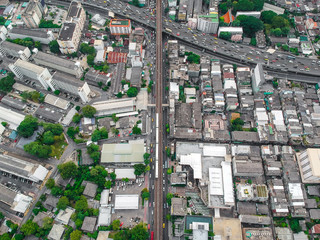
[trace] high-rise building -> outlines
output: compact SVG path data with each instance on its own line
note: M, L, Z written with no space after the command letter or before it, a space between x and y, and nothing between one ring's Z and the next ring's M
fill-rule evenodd
M197 25L197 29L205 33L214 34L216 34L218 30L219 24L218 13L212 13L208 15L199 15L198 18Z
M30 0L27 6L24 11L21 15L21 18L27 28L37 28L42 18L47 11L47 8L44 1L32 0Z
M320 149L309 148L299 153L297 153L297 158L300 170L302 181L302 182L307 183L320 183Z

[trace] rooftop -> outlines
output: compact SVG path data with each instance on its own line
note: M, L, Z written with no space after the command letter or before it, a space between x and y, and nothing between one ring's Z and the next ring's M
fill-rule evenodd
M97 184L92 183L88 182L86 185L84 190L83 195L93 198L95 197L98 186Z
M47 94L44 101L46 103L62 109L67 109L69 105L69 102L63 99L58 97L51 94Z
M94 231L97 219L98 218L93 217L89 217L87 215L84 219L81 229L82 230L86 232L92 232Z
M113 207L117 210L125 210L138 209L139 207L139 200L140 196L137 194L132 194L130 195L115 195L115 207Z
M48 236L48 239L54 240L58 240L62 239L62 235L63 235L65 229L63 225L59 224L54 224Z
M49 54L39 51L34 55L33 54L33 58L37 63L37 60L39 60L39 64L54 68L55 65L60 66L66 68L73 69L78 68L80 68L76 66L76 62L63 58L56 56L52 54Z
M235 218L214 218L213 223L215 236L220 236L220 239L223 240L238 240L242 239L241 224L239 219Z
M63 114L59 112L49 108L46 108L42 106L41 106L35 111L35 115L41 119L46 119L44 120L55 122L59 122L61 119L63 115Z
M15 66L28 70L33 69L31 70L39 75L42 74L45 69L45 68L42 67L37 65L30 62L25 61L20 59L16 59L18 60L14 63Z
M43 38L47 38L48 36L47 32L40 29L33 29L19 28L12 28L9 34L10 36L10 33L13 34L17 34L29 36L32 38L32 37Z
M127 26L126 27L130 25L130 20L126 19L112 19L110 22L110 27L115 26L119 27L123 27Z
M65 22L62 27L60 31L58 40L63 41L68 41L72 39L74 32L76 28L76 23L69 23Z
M122 143L118 144L105 144L102 146L101 157L101 163L143 163L144 159L143 160L143 156L145 152L143 143L136 143L132 144L126 143Z

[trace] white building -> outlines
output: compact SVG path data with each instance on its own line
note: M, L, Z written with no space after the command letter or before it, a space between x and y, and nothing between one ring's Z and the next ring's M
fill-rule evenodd
M223 32L230 32L232 36L233 35L242 35L243 33L243 28L241 27L220 27L218 31L218 36L220 36L220 33Z
M5 26L1 26L0 31L0 37L1 41L5 41L7 38L8 32L6 27Z
M50 88L53 91L57 89L52 85L51 78L52 80L52 76L50 73L47 68L45 68L41 67L29 62L18 59L14 64L9 64L9 68L15 75L17 78L22 79L25 77L35 80L39 81L44 88L46 89Z
M40 21L46 12L47 10L47 8L44 2L45 1L32 0L30 2L29 0L27 7L26 7L21 15L21 18L27 28L37 28L40 22Z
M115 204L114 209L117 210L132 210L139 209L139 200L140 196L137 194L133 194L129 195L115 195Z
M259 19L261 14L261 12L257 11L238 11L236 15L236 18L241 15L244 15L249 17L250 16L254 17Z
M0 55L5 56L12 56L16 58L19 58L26 61L30 58L31 54L31 52L28 47L23 46L7 41L3 41L0 45Z
M112 19L109 26L111 34L114 35L128 35L130 34L132 29L131 28L131 21L127 19Z
M48 45L52 40L55 40L55 38L52 32L53 31L44 31L40 29L31 29L17 28L13 28L10 30L8 34L11 39L15 39L19 38L21 39L28 38L28 37L33 39L35 41L39 41L40 43Z
M8 108L0 106L0 121L3 122L7 122L10 129L16 130L17 128L24 119L25 117L25 115L18 113Z
M205 33L214 34L216 34L218 30L219 24L218 13L213 13L209 15L200 15L198 16L197 25L197 29Z
M265 81L265 79L262 65L259 62L254 69L252 75L252 88L254 93L260 92L259 91L260 87Z
M135 98L127 98L125 99L115 99L104 101L95 102L91 105L96 108L97 112L96 111L96 116L106 116L111 115L114 113L120 113L133 112L135 109L136 103Z
M64 54L70 54L76 52L78 48L80 42L81 34L81 29L78 24L70 22L65 22L62 27L59 34L57 41L59 45L60 52Z
M320 183L320 149L317 149L309 148L300 153L297 153L297 160L299 165L302 181L304 183Z

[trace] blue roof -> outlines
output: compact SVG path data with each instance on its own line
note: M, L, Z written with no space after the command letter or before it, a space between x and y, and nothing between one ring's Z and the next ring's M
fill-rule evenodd
M10 139L15 140L17 138L18 134L17 132L13 130L9 136Z

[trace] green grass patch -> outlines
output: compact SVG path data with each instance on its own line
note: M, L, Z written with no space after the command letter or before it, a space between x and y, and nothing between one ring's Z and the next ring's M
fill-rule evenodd
M61 136L59 136L59 140L57 137L58 141L57 139L53 145L50 145L52 151L50 155L50 157L55 157L59 160L62 155L65 149L68 145L67 142L66 142L64 137L63 136L63 140Z

